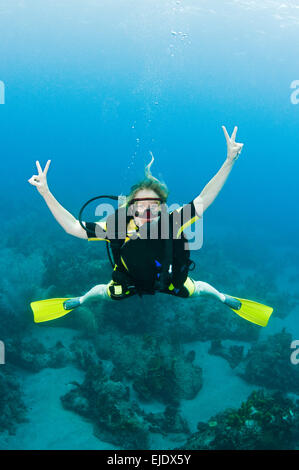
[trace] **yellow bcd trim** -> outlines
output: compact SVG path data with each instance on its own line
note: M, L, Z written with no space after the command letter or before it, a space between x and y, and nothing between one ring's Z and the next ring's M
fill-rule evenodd
M184 230L188 227L193 223L197 221L200 217L196 215L197 216L195 216L191 219L181 226L177 233L177 237L178 239L180 235L183 231Z
M122 293L122 286L118 285L114 286L114 293L117 295L121 295Z
M188 277L185 282L184 285L185 289L186 287L189 293L189 297L190 296L194 293L195 288L194 283L191 278ZM171 283L168 288L168 290L172 291L174 289L174 285Z
M127 271L128 271L128 268L122 257L121 256L121 260L123 264Z
M193 280L189 277L188 276L184 284L184 285L187 289L189 292L189 296L191 296L194 292L195 290L195 286Z

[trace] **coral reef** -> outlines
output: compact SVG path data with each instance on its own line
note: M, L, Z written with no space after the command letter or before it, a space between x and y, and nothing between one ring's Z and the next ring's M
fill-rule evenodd
M150 431L160 433L166 436L173 434L180 434L185 435L190 433L189 427L187 422L180 414L178 405L167 405L164 411L159 413L150 413L146 415L146 419L150 424L149 429Z
M170 407L166 407L164 413L150 414L145 413L140 407L137 402L130 398L130 388L122 382L114 380L105 372L102 365L99 363L97 368L90 367L87 372L83 384L74 384L75 388L68 392L65 396L61 397L62 403L65 408L76 412L93 422L95 435L101 439L108 441L125 449L145 449L149 447L149 432L155 432L166 434L167 432L188 434L188 428L186 423L180 416L177 408Z
M57 342L55 346L51 348L47 348L39 341L32 341L29 339L14 338L6 340L6 352L10 363L16 366L31 372L38 372L46 367L57 368L63 367L72 360L72 356L67 348L65 348L61 342Z
M243 357L244 346L232 345L228 347L225 347L220 340L214 340L211 342L211 346L208 352L211 354L216 355L222 357L227 360L231 367L234 368L242 361Z
M104 282L108 282L111 275L111 265L107 259L104 247L95 249L95 245L87 244L82 244L82 241L70 238L67 243L57 242L44 253L43 256L45 266L45 270L42 282L43 287L53 286L59 297L65 297L67 292L74 296L81 295L95 285Z
M298 406L281 394L272 394L261 391L255 392L236 410L227 410L214 416L206 423L198 422L198 432L191 436L186 420L180 415L180 400L194 400L203 385L202 369L194 363L195 351L184 352L183 344L190 341L212 341L209 353L224 357L233 369L232 374L237 374L248 382L272 389L297 392L299 384L299 370L290 363L290 345L293 337L284 331L268 337L266 341L258 341L260 329L237 315L230 309L212 299L179 299L161 294L140 298L136 296L125 301L89 304L62 318L44 325L33 325L29 302L44 298L76 296L85 292L98 283L108 282L111 276L111 267L106 259L105 248L102 244L87 244L68 238L57 243L31 245L26 231L26 243L14 234L6 240L6 247L1 249L0 308L1 312L0 339L5 340L6 353L10 363L33 374L47 367L56 368L72 364L86 373L83 384L73 383L73 389L61 398L64 408L78 413L92 422L96 436L125 449L148 449L151 432L165 435L178 434L182 441L190 435L183 448L188 449L285 449L298 444ZM258 273L255 268L262 255L251 245L251 255L241 252L232 244L233 259L215 243L209 242L198 257L200 268L192 273L192 278L205 280L224 292L258 300L275 306L275 314L282 319L294 307L295 295L286 295L277 288L277 273L268 262ZM5 368L5 375L0 370L0 431L14 432L15 427L24 417L26 412L15 374L7 374ZM50 347L31 335L32 329L60 327L70 328L81 335L70 344L66 344L61 333ZM141 407L156 401L163 404L164 411L148 413ZM243 345L225 346L224 340L254 342L245 356ZM241 272L240 267L248 261L248 270Z
M42 296L44 293L40 287L44 273L44 263L42 257L37 253L32 253L26 256L10 248L1 248L0 253L1 260L0 279L0 290L1 294L0 299L1 318L0 333L2 338L14 333L16 331L24 331L30 325L32 317L29 305L33 298Z
M61 341L57 341L52 347L46 347L42 342L30 337L23 339L20 337L6 340L6 351L10 364L31 372L35 373L47 367L54 368L60 368L72 363L79 369L86 370L90 367L96 367L100 362L93 343L82 338L78 338L67 347Z
M13 373L7 371L7 366L5 366L5 373L1 371L0 372L0 433L6 430L11 434L15 433L16 425L25 420L26 412L26 408L22 398L20 386L18 381Z
M236 373L248 382L266 387L272 389L276 389L287 392L293 392L297 393L299 386L299 368L293 365L290 360L292 336L283 329L280 333L268 336L266 340L258 342L251 347L242 363L240 363L236 369Z
M96 345L99 356L104 359L111 359L116 367L120 378L126 378L133 381L133 386L138 394L140 399L145 401L158 400L164 403L172 403L182 398L188 399L192 399L196 396L202 385L202 372L200 367L196 366L186 358L181 350L179 345L171 343L164 337L149 335L138 336L132 335L121 335L116 331L101 335L101 340Z
M243 402L238 410L229 409L212 417L208 423L198 422L198 431L191 436L180 449L199 449L220 450L224 449L235 450L292 449L299 438L299 408L298 403L295 403L278 392L270 394L260 390L252 393L246 402Z
M148 447L148 429L142 417L141 412L137 404L129 401L129 388L122 383L110 380L104 372L103 368L99 366L96 369L90 368L82 385L76 384L74 389L61 398L63 406L67 409L75 411L89 419L94 423L95 429L95 434L101 438L127 449L144 448Z
M165 329L169 337L178 342L200 341L204 341L217 339L222 340L227 339L245 341L250 341L257 340L259 335L259 331L257 327L251 323L247 322L234 313L231 309L217 302L213 299L201 298L187 300L189 308L185 308L182 304L174 311L172 316L169 315L164 321ZM166 310L170 310L168 305Z

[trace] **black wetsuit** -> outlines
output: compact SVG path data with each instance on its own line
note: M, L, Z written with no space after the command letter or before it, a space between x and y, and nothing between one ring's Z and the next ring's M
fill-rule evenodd
M162 266L164 254L164 241L161 235L161 224L157 232L157 239L148 238L144 238L144 229L149 230L149 224L143 227L138 228L132 218L127 225L126 237L121 244L121 250L117 252L117 257L114 252L115 264L112 279L109 289L109 293L110 297L117 300L121 300L137 293L153 294L157 291L156 287L159 265ZM173 235L173 257L174 281L158 291L181 297L189 297L194 292L194 286L192 280L187 276L188 270L188 265L181 279L178 270L183 271L181 264L182 255L185 259L187 252L183 253L186 241L182 230L200 218L196 214L193 201L188 204L167 214L169 222L170 231ZM92 241L105 240L111 243L113 247L113 240L109 240L106 223L87 222L86 224L88 239ZM122 287L121 293L115 294L115 291L120 292L119 286ZM99 225L103 239L99 234ZM134 277L129 279L132 272Z

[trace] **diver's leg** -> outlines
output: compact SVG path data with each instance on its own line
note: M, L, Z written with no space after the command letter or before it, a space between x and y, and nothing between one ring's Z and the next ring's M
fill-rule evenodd
M108 293L108 289L110 284L100 284L95 286L91 289L84 295L79 298L80 300L80 304L81 304L87 301L94 300L100 298L106 300L111 300L111 298Z
M236 310L239 310L241 306L241 302L237 299L226 294L220 292L208 283L201 281L194 281L193 279L194 287L194 291L192 295L191 293L191 297L196 296L204 295L208 295L213 297L219 300L226 305Z
M79 306L88 301L93 300L100 298L106 300L111 299L111 298L108 293L108 289L110 284L100 284L95 286L91 289L84 295L80 297L72 298L64 302L64 308L67 310L73 309Z
M211 296L223 302L225 301L225 294L221 293L208 283L201 281L197 281L193 280L194 286L194 291L191 297L194 297L206 295Z

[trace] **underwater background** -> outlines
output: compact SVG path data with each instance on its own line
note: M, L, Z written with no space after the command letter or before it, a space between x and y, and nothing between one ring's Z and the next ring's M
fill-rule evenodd
M299 339L298 316L299 221L298 217L299 127L298 81L299 5L295 0L67 0L0 0L0 120L1 188L0 339L5 347L5 364L0 364L0 449L299 449L299 364L291 363L291 342ZM226 307L208 299L179 299L161 294L117 302L96 302L53 322L34 324L29 302L47 298L80 296L96 284L109 282L112 274L104 243L90 243L68 236L53 218L39 193L26 181L36 172L35 161L52 160L48 175L49 188L59 202L77 217L82 203L99 194L127 194L134 183L141 179L151 151L155 157L152 173L166 182L170 190L169 202L183 204L197 196L222 165L226 156L226 145L221 126L225 125L230 133L238 125L237 141L245 145L221 193L204 215L204 246L190 256L197 262L192 278L208 282L225 293L269 304L275 309L266 329L243 320Z

